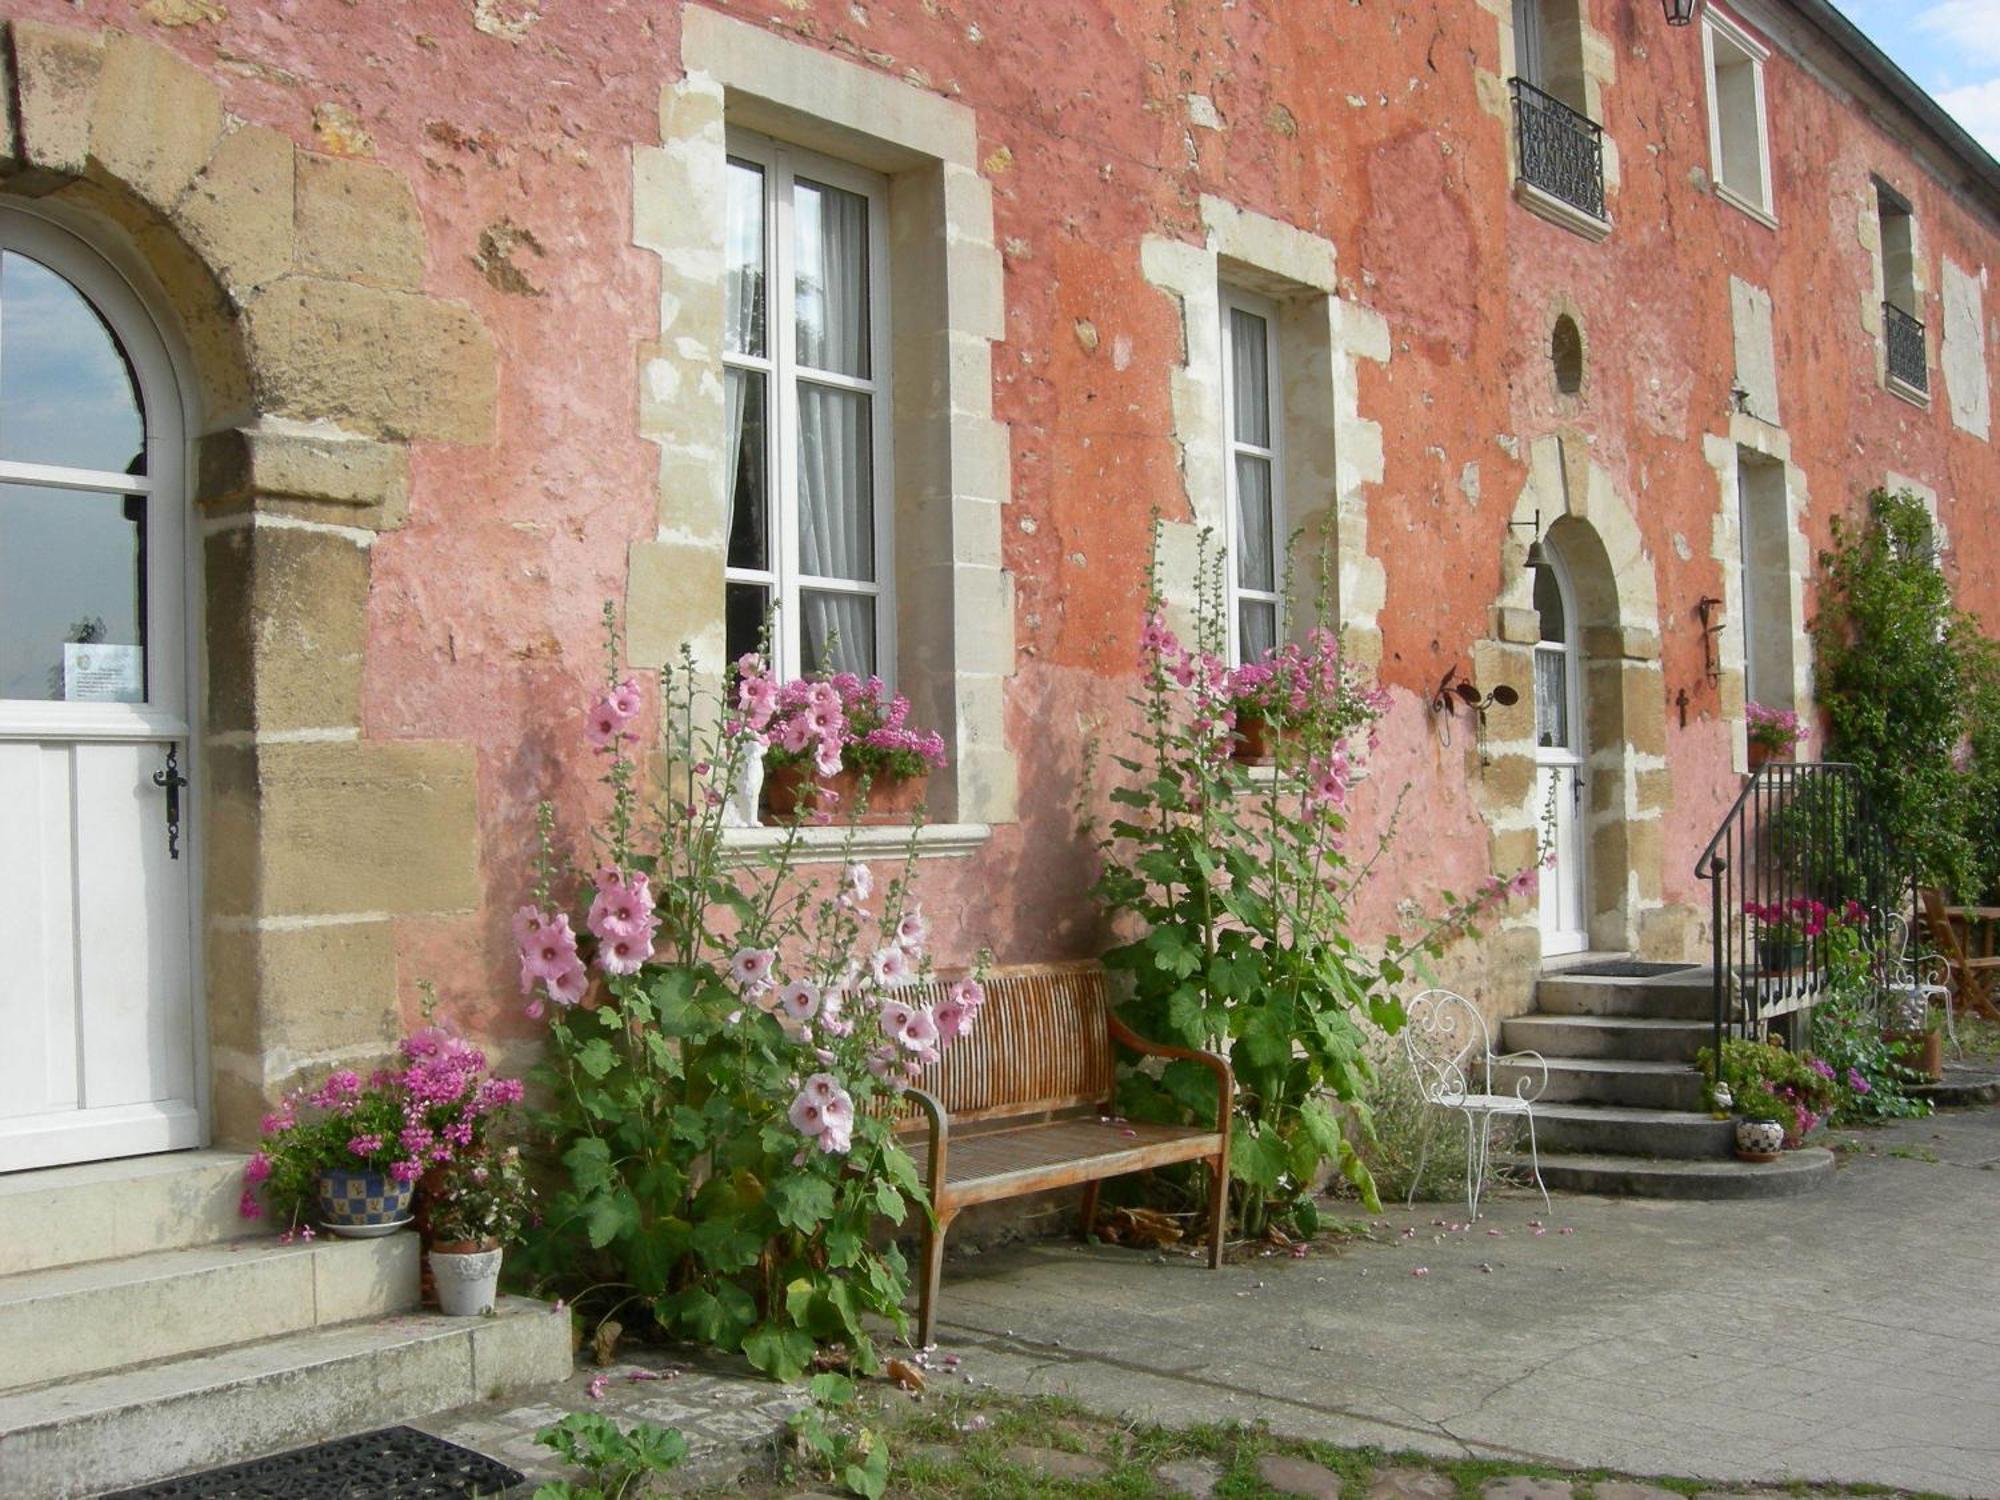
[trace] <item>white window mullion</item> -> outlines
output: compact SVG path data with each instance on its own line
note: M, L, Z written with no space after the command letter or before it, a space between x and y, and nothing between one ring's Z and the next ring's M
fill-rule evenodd
M893 507L894 501L890 400L890 309L887 292L888 220L886 197L872 189L869 198L868 276L870 329L870 407L873 454L871 500L874 535L875 671L893 692L897 678L896 626L893 582L895 574Z
M800 503L798 471L798 373L796 365L795 260L791 165L780 152L772 168L773 278L776 287L768 300L773 319L769 345L775 357L773 444L774 448L774 560L779 578L774 598L777 608L777 637L782 674L790 679L802 671L802 636L798 587L798 510Z

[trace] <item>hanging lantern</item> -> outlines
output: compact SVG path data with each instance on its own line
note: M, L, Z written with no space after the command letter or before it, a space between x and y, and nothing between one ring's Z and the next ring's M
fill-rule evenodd
M1681 27L1690 24L1700 0L1663 0L1666 20L1670 26Z

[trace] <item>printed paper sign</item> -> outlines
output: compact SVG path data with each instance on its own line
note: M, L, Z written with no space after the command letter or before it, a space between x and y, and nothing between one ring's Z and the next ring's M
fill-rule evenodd
M71 702L91 701L136 703L144 701L144 648L136 645L64 643L64 697Z

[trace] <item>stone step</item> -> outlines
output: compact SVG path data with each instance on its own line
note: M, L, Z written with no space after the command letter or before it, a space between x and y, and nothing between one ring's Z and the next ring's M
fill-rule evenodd
M344 1240L327 1237L312 1243L281 1245L271 1236L38 1270L0 1279L0 1392L412 1309L419 1302L420 1242L415 1234L401 1233L377 1239Z
M1660 1109L1696 1109L1703 1103L1704 1078L1686 1063L1547 1056L1547 1086L1538 1103L1590 1102ZM1496 1086L1511 1093L1518 1082L1540 1083L1543 1072L1531 1063L1496 1064Z
M1794 1196L1824 1185L1836 1171L1833 1153L1818 1147L1785 1152L1776 1163L1760 1164L1727 1159L1675 1160L1592 1154L1545 1153L1540 1156L1541 1175L1548 1189L1612 1196L1695 1199L1744 1199ZM1509 1164L1525 1172L1526 1159L1512 1158Z
M1538 1139L1542 1148L1561 1153L1620 1155L1681 1159L1705 1159L1733 1156L1734 1123L1694 1111L1580 1103L1545 1103L1537 1103L1534 1113Z
M1714 1012L1713 980L1706 969L1689 970L1690 977L1645 978L1545 975L1537 982L1535 993L1539 1012L1548 1015L1651 1018L1710 1021Z
M0 1175L0 1277L56 1266L215 1243L269 1233L269 1224L245 1220L238 1213L245 1156L220 1151L190 1151Z
M1685 1063L1547 1056L1547 1085L1538 1103L1591 1102L1660 1109L1697 1109L1703 1101L1704 1079ZM1529 1063L1512 1064L1503 1062L1496 1064L1496 1088L1513 1093L1518 1082L1540 1083L1543 1070Z
M1620 1017L1530 1015L1507 1019L1503 1025L1503 1044L1506 1051L1531 1050L1550 1056L1680 1062L1691 1061L1699 1048L1712 1042L1712 1026L1697 1021Z
M12 1500L70 1500L424 1416L569 1376L571 1366L569 1314L536 1301L505 1297L490 1317L460 1318L413 1314L288 1335L236 1348L0 1395L0 1493Z

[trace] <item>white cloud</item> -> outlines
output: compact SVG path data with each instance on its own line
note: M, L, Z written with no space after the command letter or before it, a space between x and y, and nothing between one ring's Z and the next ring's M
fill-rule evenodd
M1960 60L1965 62L1982 61L2000 64L2000 0L1940 0L1919 14L1916 24L1919 29L1933 34L1962 50Z
M1941 90L1936 95L1937 102L1946 110L1992 154L2000 158L2000 76L1961 87Z

